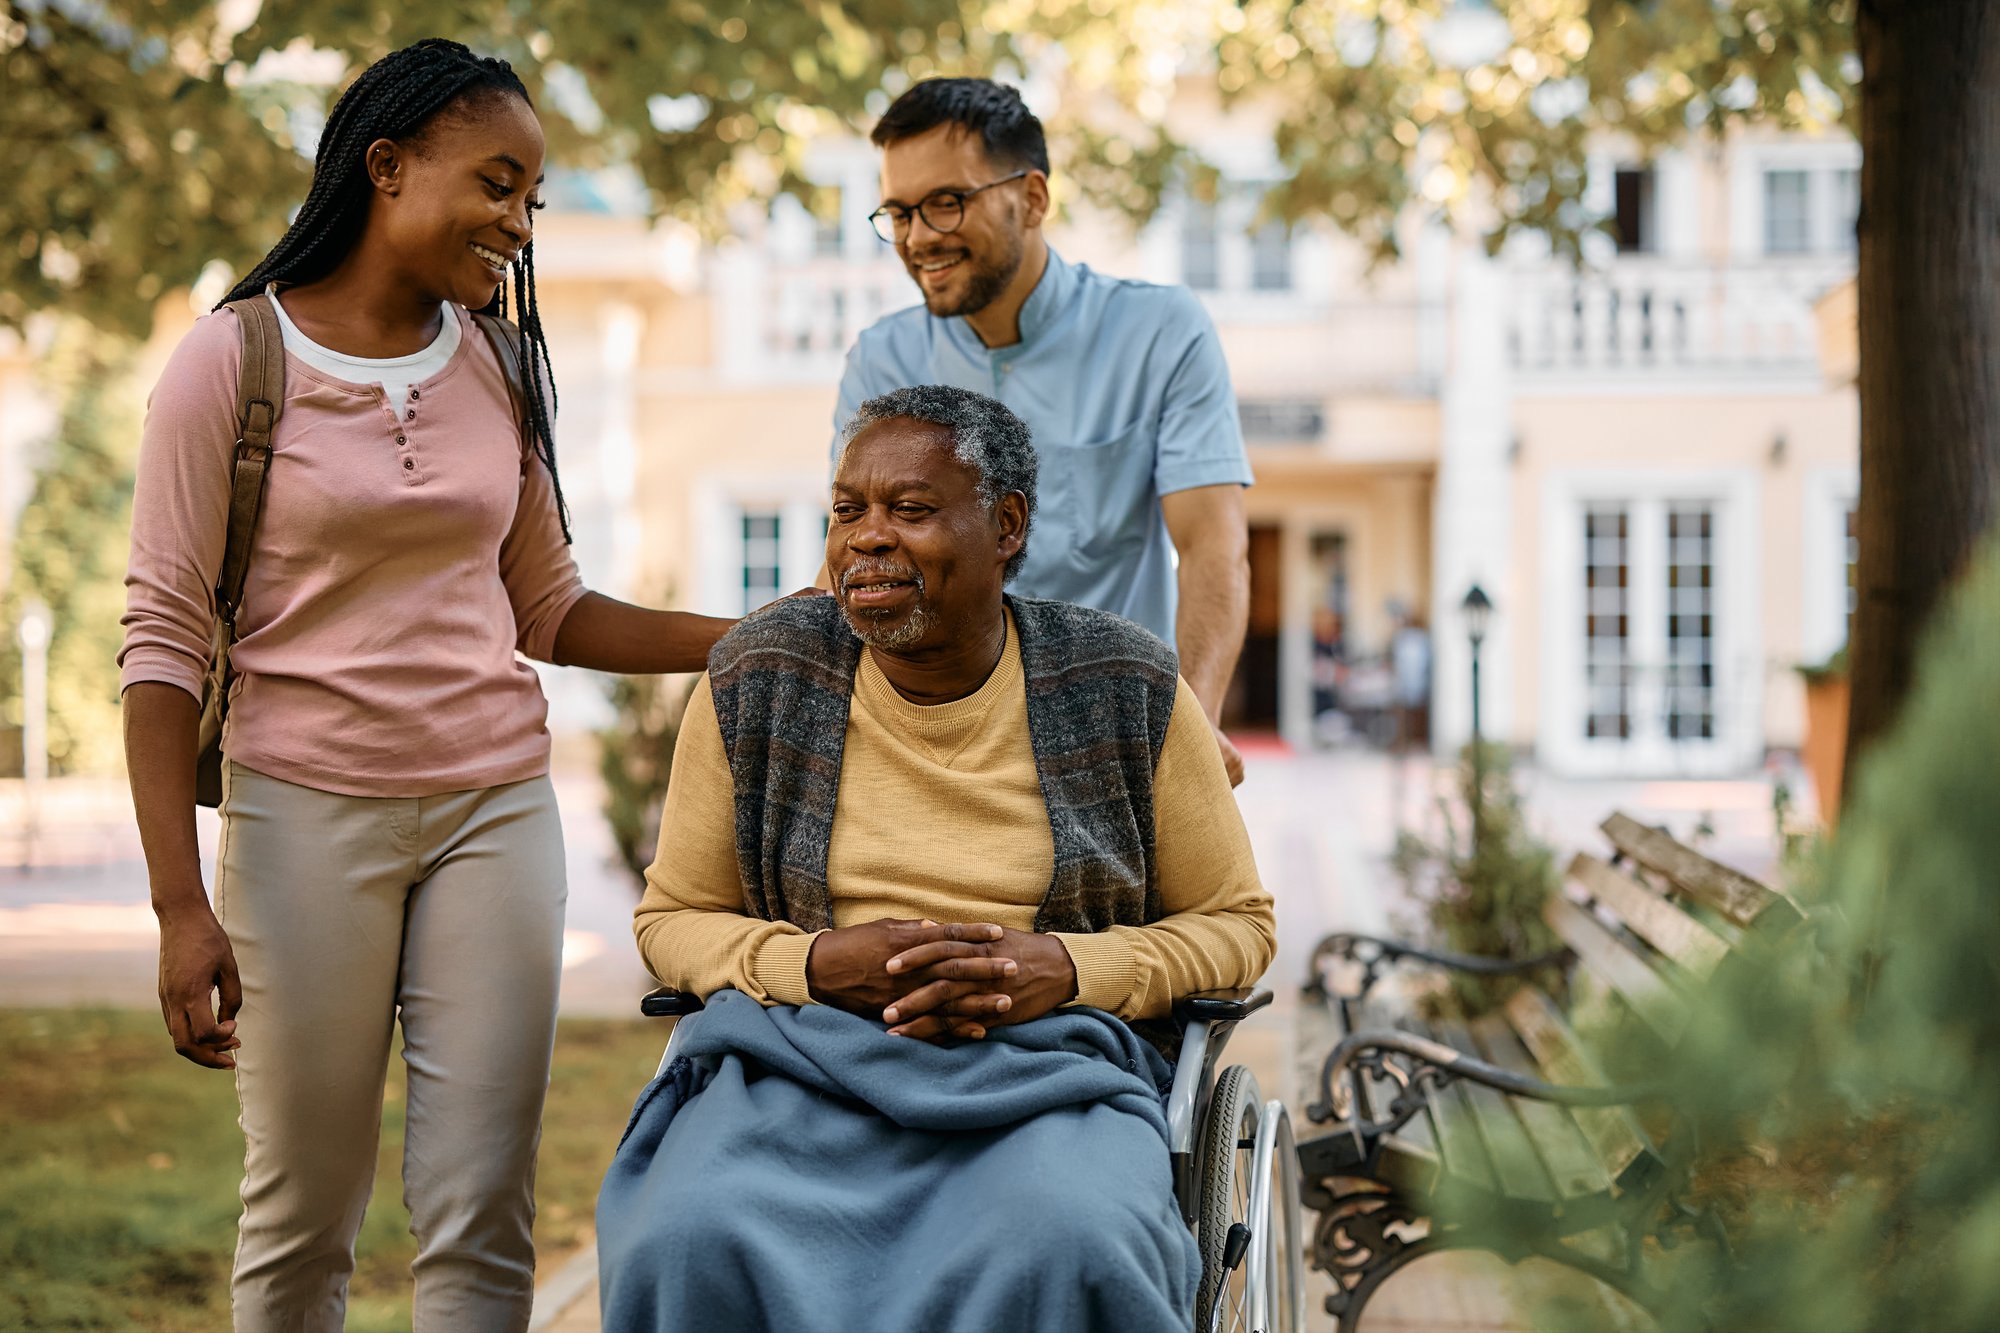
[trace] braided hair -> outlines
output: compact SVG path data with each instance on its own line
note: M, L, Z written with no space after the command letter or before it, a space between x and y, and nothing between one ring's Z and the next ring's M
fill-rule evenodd
M366 146L379 139L410 139L420 134L440 112L465 98L495 94L517 96L532 105L526 88L506 60L479 56L458 42L432 38L400 49L371 64L337 100L319 141L311 187L301 208L280 241L216 306L259 294L271 283L306 284L331 273L358 242L372 197L364 160ZM534 285L533 240L522 248L514 271L513 317L522 334L522 368L534 454L548 470L565 541L570 539L569 515L557 471L552 424L557 404L549 352ZM509 315L504 282L482 314Z

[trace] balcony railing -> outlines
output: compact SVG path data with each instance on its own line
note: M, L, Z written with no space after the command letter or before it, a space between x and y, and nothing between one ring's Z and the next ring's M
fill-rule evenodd
M1516 269L1508 345L1512 364L1523 377L1582 373L1809 374L1817 370L1817 334L1813 301L1852 271L1850 261L1708 265L1627 259L1606 271L1580 273L1558 266Z

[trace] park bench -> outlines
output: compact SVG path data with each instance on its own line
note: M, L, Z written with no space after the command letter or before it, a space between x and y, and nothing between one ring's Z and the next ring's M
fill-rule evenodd
M1389 1276L1420 1257L1450 1249L1485 1249L1512 1263L1537 1255L1588 1273L1658 1314L1662 1295L1645 1270L1650 1247L1705 1232L1727 1252L1719 1223L1683 1202L1695 1136L1642 1081L1611 1084L1603 1067L1643 1068L1674 1047L1688 1027L1693 1001L1725 969L1754 966L1803 918L1789 899L1624 814L1614 814L1601 826L1614 852L1609 858L1577 854L1543 916L1564 948L1533 960L1468 957L1360 934L1331 934L1315 946L1301 1012L1301 1049L1308 1085L1318 1088L1307 1118L1334 1128L1299 1144L1306 1206L1315 1213L1311 1261L1335 1280L1327 1305L1343 1333L1354 1333L1366 1302ZM1497 1009L1469 1022L1424 1017L1385 980L1403 964L1496 976L1561 975L1553 990L1525 983Z

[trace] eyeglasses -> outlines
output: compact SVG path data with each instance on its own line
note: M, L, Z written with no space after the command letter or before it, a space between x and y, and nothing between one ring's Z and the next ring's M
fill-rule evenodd
M962 225L966 202L985 191L1029 175L1029 170L1025 169L968 190L942 190L931 193L913 208L887 202L869 215L870 222L883 241L893 243L907 239L913 214L921 218L929 229L940 234L952 234Z

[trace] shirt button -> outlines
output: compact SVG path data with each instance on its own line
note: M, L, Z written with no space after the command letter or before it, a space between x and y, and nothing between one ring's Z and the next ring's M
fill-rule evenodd
M407 439L405 435L399 433L395 438L397 445L403 445L407 443Z
M403 466L406 471L410 470L414 470L414 460L406 458L403 462Z
M409 396L412 401L418 400L420 396L420 390L413 386L409 392Z
M406 420L414 420L416 415L415 409L410 409L406 415Z

